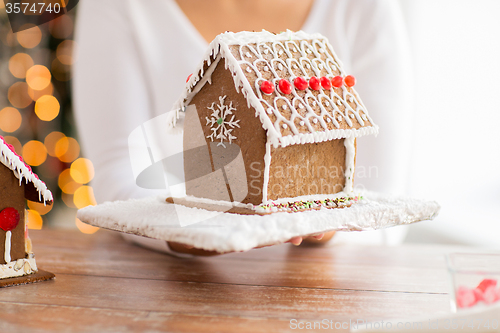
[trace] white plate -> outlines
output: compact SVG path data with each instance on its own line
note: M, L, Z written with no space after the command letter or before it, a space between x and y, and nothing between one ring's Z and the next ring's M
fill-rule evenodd
M348 208L338 209L325 209L295 213L276 213L264 216L252 215L240 215L208 211L203 209L191 208L167 203L163 197L153 197L124 201L108 202L95 206L89 206L78 211L77 217L82 221L98 227L169 241L175 241L203 249L221 252L244 251L260 246L282 243L293 237L321 233L334 230L351 231L373 230L432 219L436 216L440 208L438 202L401 197L397 197L371 192L363 192L364 199Z

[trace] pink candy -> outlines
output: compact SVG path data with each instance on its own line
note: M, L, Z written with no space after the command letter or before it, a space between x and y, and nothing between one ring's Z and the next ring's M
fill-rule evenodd
M456 292L456 296L457 304L459 308L466 308L471 306L475 304L476 302L476 298L475 294L473 290L463 286L460 286Z
M497 280L491 279L484 279L477 287L473 289L463 286L458 287L456 294L456 300L458 308L466 308L471 307L475 305L479 302L482 302L486 304L491 304L496 302L500 300L500 288L497 288Z

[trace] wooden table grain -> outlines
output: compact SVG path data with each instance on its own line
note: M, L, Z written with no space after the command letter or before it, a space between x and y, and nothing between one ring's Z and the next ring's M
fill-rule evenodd
M118 233L102 230L90 236L76 231L50 230L30 231L39 268L56 273L56 279L52 281L0 289L0 332L274 332L309 331L305 329L291 329L300 322L304 324L326 320L332 323L362 320L367 321L432 316L449 312L448 278L444 258L444 253L459 250L448 246L408 245L393 247L342 245L315 247L295 246L288 244L214 257L181 259L135 246L123 241ZM332 329L336 331L349 331L345 329Z

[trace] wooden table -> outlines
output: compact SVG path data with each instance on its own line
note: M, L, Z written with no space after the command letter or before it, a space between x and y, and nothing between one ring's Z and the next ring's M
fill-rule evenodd
M342 245L326 247L296 247L289 244L208 258L180 259L125 243L117 233L101 230L91 236L68 230L30 231L39 268L56 273L56 279L52 281L0 289L0 332L66 332L71 331L120 332L132 331L143 332L171 331L184 332L283 332L308 330L291 329L294 324L325 320L335 323L362 320L431 316L449 311L448 280L443 254L457 248L425 245L408 245L397 247L385 247Z

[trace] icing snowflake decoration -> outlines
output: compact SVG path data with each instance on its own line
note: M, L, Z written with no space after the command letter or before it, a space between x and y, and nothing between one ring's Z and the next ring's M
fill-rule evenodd
M216 105L214 101L211 106L207 108L212 111L210 118L206 117L207 125L209 125L212 132L213 133L206 138L210 138L212 142L221 139L217 146L222 145L225 149L226 147L223 141L227 141L231 144L233 139L238 138L231 133L235 127L240 127L239 122L241 120L235 120L235 116L232 112L236 110L232 105L232 101L229 105L223 104L227 96L220 96L219 99L220 104Z

